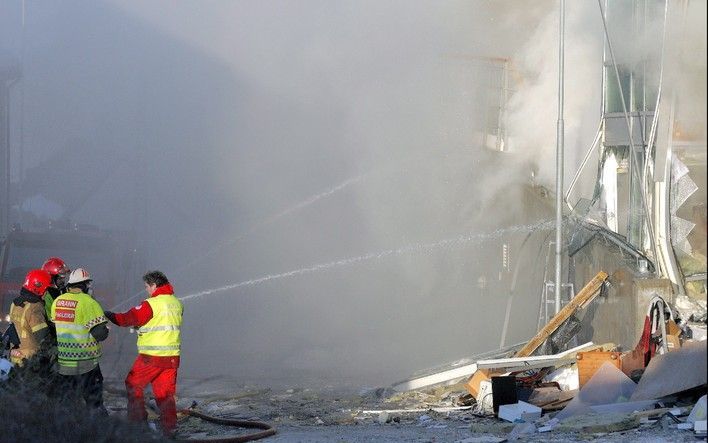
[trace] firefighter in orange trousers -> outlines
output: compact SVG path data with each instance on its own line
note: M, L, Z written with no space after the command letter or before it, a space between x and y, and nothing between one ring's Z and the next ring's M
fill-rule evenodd
M15 329L19 343L15 343L16 348L11 350L10 359L13 364L21 365L51 343L51 336L47 321L43 299L46 289L51 283L51 277L46 271L39 269L28 271L23 285L20 291L20 295L13 300L10 309L10 320Z
M179 299L175 297L173 288L165 275L159 271L150 271L143 276L146 291L150 297L138 305L123 313L105 312L106 317L117 326L136 327L138 335L137 341L138 355L125 381L128 398L128 418L134 421L147 421L144 399L144 389L151 383L157 405L160 410L160 422L164 435L174 436L176 425L176 410L175 397L177 372L180 361L180 331L183 314L183 306Z

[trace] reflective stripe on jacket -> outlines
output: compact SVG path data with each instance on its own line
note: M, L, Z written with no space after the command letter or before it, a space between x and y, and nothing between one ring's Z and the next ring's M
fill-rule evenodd
M102 347L90 333L91 328L107 321L102 308L90 295L83 293L73 293L69 292L61 295L54 300L51 310L52 318L56 325L57 339L57 349L59 364L66 367L77 367L79 361L93 361L97 363L102 354Z
M183 307L181 302L172 294L162 294L145 300L149 303L153 313L152 318L144 325L138 329L138 338L137 342L138 352L142 354L156 356L180 356L180 330L182 322Z
M10 321L14 324L20 340L20 347L11 351L10 359L13 364L22 364L22 360L31 358L39 349L39 344L35 338L35 333L47 327L44 311L44 306L41 302L35 303L26 302L20 307L13 303L10 307Z

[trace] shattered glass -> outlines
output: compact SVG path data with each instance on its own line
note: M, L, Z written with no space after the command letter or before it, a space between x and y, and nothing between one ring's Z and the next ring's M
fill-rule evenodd
M682 178L689 173L689 169L675 154L672 158L671 170L672 184L676 183Z
M689 169L677 156L673 156L672 161L672 179L670 208L671 218L671 243L675 248L688 255L692 255L693 249L688 240L688 236L697 224L677 216L677 212L682 206L699 188L698 186L689 175Z
M696 224L682 218L671 216L671 237L672 243L676 248L680 249L687 254L691 256L692 249L687 239L688 236L696 225Z
M677 211L686 201L690 196L698 190L698 185L687 175L685 175L672 185L671 214L675 215Z

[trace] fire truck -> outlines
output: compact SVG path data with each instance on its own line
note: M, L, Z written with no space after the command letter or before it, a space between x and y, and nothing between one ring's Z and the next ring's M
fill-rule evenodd
M44 230L32 230L26 231L16 226L0 241L0 332L8 326L10 305L18 294L27 272L32 269L40 268L46 259L53 256L61 257L71 269L82 267L88 270L94 280L93 285L94 296L106 309L129 297L140 283L138 251L135 246L134 237L131 233L101 230L93 226L66 223L61 226L54 225Z

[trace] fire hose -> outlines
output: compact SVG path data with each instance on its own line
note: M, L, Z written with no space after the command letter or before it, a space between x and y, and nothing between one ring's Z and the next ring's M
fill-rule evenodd
M210 416L194 409L195 403L192 407L178 411L180 413L202 419L202 420L222 425L249 428L261 429L264 431L243 435L219 438L199 439L177 440L181 441L193 443L205 442L203 443L239 443L253 441L267 437L276 434L276 429L270 425L264 422L244 420L224 418Z

